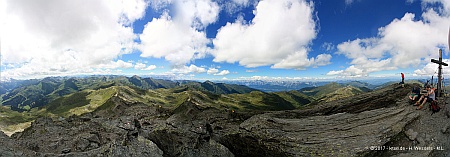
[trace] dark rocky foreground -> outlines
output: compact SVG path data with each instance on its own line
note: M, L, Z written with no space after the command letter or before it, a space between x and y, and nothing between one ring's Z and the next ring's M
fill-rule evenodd
M418 111L410 105L406 96L411 88L411 84L403 88L393 85L370 93L358 95L348 99L318 105L308 109L259 113L255 112L235 112L203 105L200 99L193 97L175 109L167 109L156 106L151 107L135 102L128 102L119 95L113 98L111 108L96 111L92 113L61 119L41 118L32 123L31 127L22 132L9 137L0 132L0 156L196 156L338 156L449 156L450 148L449 128L450 120L446 115L445 107L441 112L431 115L431 111L425 110ZM438 147L444 149L422 150L393 150L396 148L412 146L418 148Z

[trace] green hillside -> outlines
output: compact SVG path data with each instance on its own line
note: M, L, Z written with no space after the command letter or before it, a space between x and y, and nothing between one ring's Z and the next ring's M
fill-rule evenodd
M312 101L313 103L314 99L300 92L293 90L294 91L282 92L277 92L273 93L276 94L284 99L293 105L294 107L299 108L311 103Z
M319 98L323 97L328 94L333 92L343 87L343 85L334 82L327 84L323 86L315 87L310 87L304 88L298 91L308 96L314 97L315 98Z
M253 91L259 91L257 90L246 86L240 85L230 84L218 83L214 83L210 81L206 81L202 83L198 82L194 82L188 83L182 86L184 86L189 87L194 89L202 91L207 91L216 94L230 94L239 93L237 94L249 93Z
M349 85L349 86L339 88L336 90L330 93L326 94L318 99L318 102L328 102L336 100L339 100L356 95L363 93L366 93L366 91L364 91L359 88L354 87Z
M338 100L349 97L359 94L364 93L371 91L367 86L366 84L363 84L359 82L354 81L346 84L330 83L323 86L315 87L310 87L304 88L298 91L298 92L302 93L307 96L314 98L315 102L328 102L336 100ZM355 87L355 86L359 86L360 87Z
M103 76L99 77L73 78L54 77L50 77L42 79L31 84L24 85L22 86L13 84L11 85L2 85L5 94L1 95L1 99L2 105L11 107L11 109L18 111L27 111L32 108L44 106L54 100L63 101L63 97L80 91L106 89L115 86L129 86L130 88L143 90L154 89L161 89L159 88L167 89L179 87L186 87L202 91L206 91L218 94L243 93L248 93L256 90L245 86L237 85L231 85L219 83L217 84L209 81L202 83L190 81L182 81L182 83L167 80L148 78L142 78L138 76L127 77L123 76ZM12 89L6 89L6 87L13 87L13 85L18 86L18 88Z

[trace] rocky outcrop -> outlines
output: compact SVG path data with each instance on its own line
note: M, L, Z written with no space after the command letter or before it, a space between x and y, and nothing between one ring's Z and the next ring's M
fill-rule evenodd
M417 113L411 112L404 109L387 109L383 108L364 112L358 114L346 113L336 114L325 116L316 116L304 118L292 119L281 117L277 117L277 114L268 114L256 115L240 124L241 131L237 133L227 135L226 137L241 138L251 138L256 140L249 140L245 143L233 142L233 150L246 156L258 151L249 149L246 145L256 145L278 156L332 156L336 155L353 156L363 156L370 153L370 146L383 146L393 138L403 131L404 127L419 116ZM232 138L227 139L232 140Z
M55 121L49 118L41 118L36 120L31 127L22 132L12 136L18 146L34 151L37 155L46 156L56 156L60 155L79 156L91 156L95 154L107 156L115 155L122 156L139 156L143 154L147 156L162 156L162 151L151 141L139 135L135 125L129 121L130 117L124 116L117 119L108 119L97 117L93 117L92 114L86 114L80 117L70 117L66 119ZM25 154L32 156L32 154Z
M351 98L318 105L302 110L279 111L267 112L244 112L225 109L203 104L195 97L190 98L175 108L168 108L162 107L157 104L150 106L137 102L130 102L119 96L113 97L106 106L100 108L94 112L72 117L55 119L47 118L41 118L32 123L32 126L21 133L16 133L10 138L0 133L1 155L10 156L196 156L335 156L446 156L448 152L439 150L425 151L391 151L384 148L400 146L439 146L446 147L450 146L448 134L450 125L448 119L444 118L444 112L440 112L431 116L429 111L418 111L408 103L406 96L410 89L408 84L405 88L393 85L383 89L368 93L357 95ZM442 121L437 121L434 117L438 117Z
M404 88L393 85L382 90L356 96L355 99L347 99L319 105L305 110L271 112L256 115L241 123L237 131L228 133L222 137L222 141L233 153L245 156L369 156L447 156L450 152L442 148L450 146L450 140L447 129L450 124L443 111L431 116L431 111L425 110L418 111L414 106L410 105L407 96L409 84ZM442 106L446 100L442 99Z

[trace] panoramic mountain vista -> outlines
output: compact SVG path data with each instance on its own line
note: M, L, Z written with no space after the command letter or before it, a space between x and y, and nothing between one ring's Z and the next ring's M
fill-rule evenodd
M98 156L213 157L256 156L260 157L297 156L341 156L450 157L450 115L448 104L450 67L450 0L53 0L0 0L0 157L19 156Z
M291 91L266 93L240 85L217 84L210 81L202 82L189 81L184 83L169 81L156 80L149 78L111 76L106 77L72 78L47 78L40 80L33 80L34 84L23 83L16 85L18 89L31 89L50 80L59 87L75 82L71 88L76 87L82 91L68 90L74 92L52 99L48 99L49 103L18 112L11 110L13 106L5 104L1 108L1 129L11 137L1 133L2 147L0 153L5 155L46 156L62 155L83 156L102 155L117 156L317 156L339 154L353 156L405 155L420 156L425 155L440 156L449 152L443 150L415 151L404 151L374 150L372 146L393 147L400 145L407 147L428 147L432 139L441 139L432 143L433 146L448 146L450 124L446 119L435 120L436 116L449 116L447 111L430 116L428 111L417 112L409 103L407 96L413 86L423 86L419 84L406 84L405 88L397 84L390 85L371 91L364 87L357 88L347 84L330 83L322 86ZM124 80L152 80L174 86L152 89L139 83ZM435 129L431 134L418 134L418 130ZM419 121L436 121L422 126ZM17 89L10 89L3 95L9 95ZM54 94L62 88L51 88ZM410 134L416 134L413 139Z

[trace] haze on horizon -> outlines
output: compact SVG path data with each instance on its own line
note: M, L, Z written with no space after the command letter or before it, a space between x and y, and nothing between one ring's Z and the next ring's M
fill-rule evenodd
M64 0L5 0L0 2L1 38L0 54L1 58L0 80L39 78L51 76L110 75L168 76L180 79L208 79L212 80L231 79L274 78L286 79L293 78L347 79L388 78L399 77L400 72L406 73L407 78L430 77L436 73L437 65L430 62L431 58L438 58L439 49L443 50L444 62L450 62L448 54L448 37L450 22L450 0L401 0L397 1L383 0L339 0L335 1L317 0L201 0L197 1L165 0L150 1L146 0ZM449 68L444 68L444 77L450 74Z

